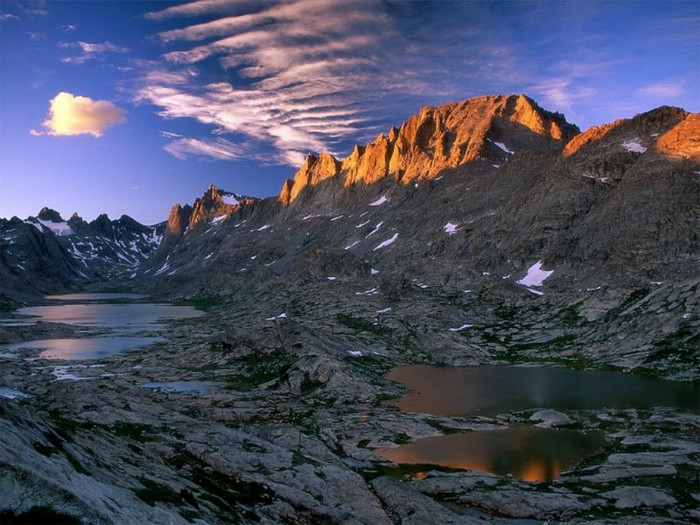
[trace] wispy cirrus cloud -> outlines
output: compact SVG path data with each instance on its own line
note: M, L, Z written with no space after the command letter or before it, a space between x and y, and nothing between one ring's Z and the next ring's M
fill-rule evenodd
M530 87L530 92L539 100L548 107L553 107L565 112L570 116L576 113L575 109L578 103L583 99L590 99L599 94L595 88L583 86L570 77L555 77L540 82Z
M99 138L108 127L125 122L125 111L109 101L103 100L94 100L88 97L78 96L65 92L61 92L50 101L49 118L42 124L46 131L30 130L30 134L37 136L46 134L54 136L69 136L86 134Z
M416 102L407 103L408 99L441 100L462 93L464 80L477 75L476 67L459 69L432 61L439 46L421 39L411 40L405 36L381 0L324 0L296 0L288 2L247 2L235 3L206 0L174 6L145 16L153 20L208 16L210 20L160 32L156 38L172 49L163 53L161 62L146 73L136 99L159 107L161 117L194 119L210 126L218 134L229 134L237 141L252 142L272 150L267 162L298 165L308 151L325 151L341 153L347 142L360 142L389 125L387 108L409 107L406 116L416 108ZM457 47L476 59L489 54L498 74L509 75L508 46L486 46L480 41L478 29L452 34ZM184 143L167 151L181 151ZM216 80L202 85L203 78Z
M682 95L685 91L684 82L674 81L665 81L647 85L637 89L636 93L644 97L655 98L666 100Z
M169 7L162 10L147 13L144 18L159 21L177 17L188 17L205 15L214 13L215 14L228 12L238 7L237 5L229 0L198 0ZM267 2L260 0L258 3L262 5ZM247 2L239 2L239 4L244 4Z
M164 147L164 149L178 159L185 160L190 157L220 160L231 160L246 157L244 149L237 145L225 139L219 138L214 140L190 138L181 138L171 142Z
M116 45L110 42L94 43L79 41L72 43L62 43L58 46L65 48L73 48L81 50L81 54L76 56L65 57L60 60L65 63L81 64L99 57L105 54L110 53L124 54L130 51L128 47Z

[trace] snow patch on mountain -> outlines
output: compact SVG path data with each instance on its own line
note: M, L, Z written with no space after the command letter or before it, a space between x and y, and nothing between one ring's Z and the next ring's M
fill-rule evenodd
M458 224L455 224L451 222L447 222L443 227L444 231L449 235L453 235L457 232L457 228Z
M514 151L509 149L503 142L497 142L493 140L489 139L488 140L495 145L500 149L506 153L510 155L514 154L515 152Z
M628 151L638 153L642 153L646 152L647 148L642 145L639 141L639 139L632 139L622 143L622 146Z
M376 233L381 227L384 223L384 221L380 221L375 227L365 238L368 238Z
M373 206L374 207L379 206L390 200L386 196L382 196L377 200L369 204L369 206Z
M544 281L553 274L554 270L548 271L542 269L542 261L539 261L528 268L526 276L516 282L527 287L540 287Z
M395 233L391 238L381 243L372 250L374 251L378 250L393 244L398 238L399 234Z
M25 223L34 226L38 230L43 233L43 229L45 228L51 231L58 236L66 236L75 234L66 221L60 222L55 222L38 219L34 219L25 221Z

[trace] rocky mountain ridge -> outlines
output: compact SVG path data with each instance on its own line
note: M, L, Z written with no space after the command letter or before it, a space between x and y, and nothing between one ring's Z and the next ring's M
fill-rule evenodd
M418 114L411 117L398 128L394 127L386 134L381 134L371 143L363 147L357 145L348 157L341 162L326 153L318 156L309 155L293 180L286 181L278 198L285 205L292 203L304 188L342 174L345 187L357 184L372 184L388 176L407 185L415 181L434 178L446 169L453 168L477 160L501 164L516 151L522 149L558 151L574 136L580 132L577 126L568 123L562 115L545 111L525 95L493 95L469 99L459 103L450 103L437 107L423 107Z
M215 223L224 219L243 207L252 204L259 199L243 196L236 193L227 192L218 188L212 184L205 192L201 198L197 198L192 206L187 204L183 207L179 203L173 206L166 222L166 232L171 235L176 236L183 234L189 228L193 228L202 223L208 221Z
M43 208L36 217L30 217L23 221L16 217L8 220L0 218L0 274L3 284L2 294L5 298L16 293L50 293L81 284L98 281L107 282L130 275L147 260L161 241L164 231L164 225L146 226L126 215L113 221L104 213L89 223L75 213L66 222L56 210Z
M231 225L259 221L258 227L292 218L347 213L361 202L397 192L394 204L380 208L422 237L422 229L413 223L427 205L426 215L445 225L452 224L451 247L445 252L450 258L467 256L473 265L492 266L494 261L511 260L511 267L503 266L504 275L536 256L551 264L578 265L587 260L597 262L578 274L601 272L599 261L617 276L643 265L648 272L672 273L683 267L683 276L693 267L697 236L692 232L696 179L690 175L699 159L699 116L677 108L664 107L580 133L559 114L548 112L524 95L491 95L424 109L364 147L357 146L342 162L326 153L309 154L293 179L285 182L277 199L254 199L211 187L191 205L174 205L165 224L147 228L127 217L112 222L105 215L88 224L75 214L68 222L49 209L25 221L43 234L53 234L59 246L45 249L41 257L66 261L52 266L63 268L56 279L63 284L128 274L131 278L173 274L172 259L191 269L194 281L206 255L214 260L220 245L236 244ZM342 221L332 224L347 246L359 241L351 231L341 234ZM7 247L5 275L21 273ZM194 245L215 233L218 244L204 250ZM446 190L438 202L433 192L441 183ZM412 203L405 209L392 205L407 200ZM430 235L424 239L429 248L436 241ZM464 190L477 197L464 202ZM102 240L100 245L90 242L91 236ZM667 209L656 209L663 200ZM179 254L184 245L193 247ZM414 204L424 194L427 198Z
M688 523L697 518L698 414L667 406L582 408L542 406L452 417L400 411L386 401L406 392L385 376L394 367L410 363L449 366L521 365L650 375L697 385L700 332L700 241L696 227L700 211L699 116L667 106L579 134L564 144L569 126L517 97L488 98L426 110L342 162L327 154L311 155L280 196L234 204L214 186L192 205L176 206L162 229L163 240L147 259L127 271L97 280L71 274L78 262L67 248L81 227L78 218L65 221L47 209L31 224L15 221L23 236L11 237L1 222L0 269L26 281L42 275L38 267L18 269L21 238L42 249L32 261L58 273L30 290L128 291L149 294L149 301L183 301L206 310L204 316L167 323L167 340L97 361L48 361L21 344L1 355L3 375L0 415L0 518L28 518L34 506L100 523L349 523L480 523L498 525L514 520L603 523ZM449 434L562 425L568 431L605 434L603 449L553 480L535 483L475 470L389 463L376 451ZM0 323L0 343L64 336L83 329L47 322L28 327L24 316L8 312L10 323ZM462 124L476 136L446 123L462 110L486 119Z

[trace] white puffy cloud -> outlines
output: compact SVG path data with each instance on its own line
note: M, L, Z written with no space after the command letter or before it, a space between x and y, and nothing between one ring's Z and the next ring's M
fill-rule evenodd
M110 101L102 100L94 100L88 97L78 96L65 92L61 92L50 101L49 119L42 123L47 134L57 136L67 136L89 134L99 138L106 129L111 126L125 122L125 110L119 108ZM37 131L33 130L32 134L36 135Z

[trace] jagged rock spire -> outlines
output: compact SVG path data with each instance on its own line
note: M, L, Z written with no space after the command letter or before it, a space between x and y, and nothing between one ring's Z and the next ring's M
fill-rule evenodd
M371 143L365 146L356 145L351 154L340 163L330 155L308 156L293 180L285 182L279 197L281 203L288 206L305 187L314 185L330 177L343 174L345 187L355 184L372 184L388 176L407 184L418 179L432 178L447 168L453 168L471 161L481 160L501 163L518 150L527 149L560 151L569 140L580 131L577 127L568 123L562 115L546 111L525 95L491 95L435 107L425 107L402 124L400 128L392 127L388 134L381 134Z

